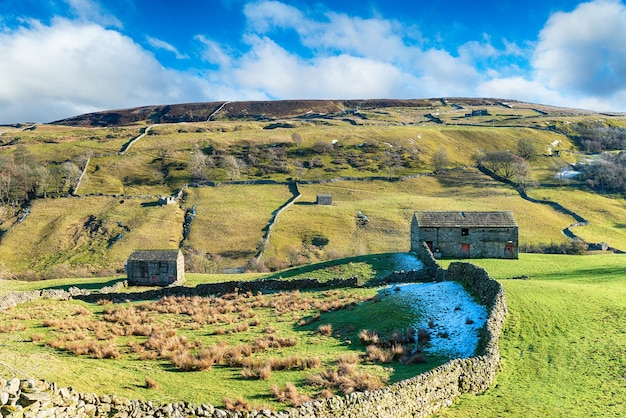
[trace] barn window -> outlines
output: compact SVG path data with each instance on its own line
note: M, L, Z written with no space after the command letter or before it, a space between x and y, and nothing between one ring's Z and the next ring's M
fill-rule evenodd
M469 234L469 229L467 228L462 228L461 233L462 236L468 236Z

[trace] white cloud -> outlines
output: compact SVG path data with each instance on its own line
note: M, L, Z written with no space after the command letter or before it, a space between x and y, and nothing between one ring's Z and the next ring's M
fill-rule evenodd
M8 32L0 33L0 72L3 76L3 81L0 85L0 122L11 122L22 121L25 117L33 121L48 121L77 114L96 110L199 99L197 91L206 90L201 80L182 73L164 69L157 60L130 39L113 30L108 30L94 24L72 22L64 19L55 19L50 26L33 21L27 26Z
M176 59L187 59L190 57L185 54L181 54L177 48L165 41L149 36L148 35L146 39L149 45L156 49L161 49L170 52L175 55Z
M392 65L378 61L346 55L330 56L323 56L308 60L304 60L284 49L267 37L249 36L248 41L251 45L251 50L237 64L227 82L250 90L257 90L272 98L349 98L382 97L393 92L400 93L404 75Z
M489 96L600 110L618 110L626 107L626 7L618 1L599 0L581 4L573 12L553 14L542 30L536 43L502 41L503 48L495 48L488 34L450 50L421 47L422 39L415 27L378 16L367 18L346 15L319 8L299 9L278 1L246 3L247 32L241 35L242 46L225 45L206 35L196 35L195 40L202 46L201 59L191 73L165 68L151 53L116 29L121 23L101 9L94 0L63 0L74 9L77 20L53 19L49 25L34 21L21 21L23 26L0 30L0 73L3 77L0 87L0 123L27 120L48 121L94 110L188 101L284 99L295 98L411 98L449 96ZM178 58L187 58L176 47L160 39L147 37L150 47L171 52ZM241 0L221 0L232 5ZM527 68L529 58L534 68Z
M194 38L204 45L201 55L203 61L216 65L224 70L229 67L230 67L232 59L229 53L232 53L228 47L210 39L202 35L198 35Z
M114 16L104 10L99 3L93 0L62 0L66 2L72 11L80 20L92 22L105 26L120 28L122 27L122 23Z
M615 95L623 95L626 88L626 7L621 2L601 0L582 4L570 13L556 13L548 21L539 36L539 41L534 54L532 62L536 72L536 79L555 89L571 91L573 95L580 97L611 97Z
M302 13L296 8L277 1L264 1L257 3L249 3L245 6L244 11L250 29L254 32L262 34L266 33L275 28L298 28L307 23Z
M372 18L366 19L333 12L327 12L315 19L305 15L294 7L275 1L267 1L248 4L245 9L245 14L250 28L254 33L267 34L278 29L292 30L297 33L303 45L319 52L353 54L361 57L378 59L393 62L399 57L406 55L408 48L403 39L413 30L406 30L399 22L378 18Z

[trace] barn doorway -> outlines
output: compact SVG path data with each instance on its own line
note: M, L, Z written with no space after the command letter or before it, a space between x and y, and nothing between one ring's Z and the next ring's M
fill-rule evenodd
M514 247L513 243L507 243L505 244L504 253L504 258L514 258Z
M470 256L470 244L466 243L462 243L461 246L461 254L463 258L469 258Z

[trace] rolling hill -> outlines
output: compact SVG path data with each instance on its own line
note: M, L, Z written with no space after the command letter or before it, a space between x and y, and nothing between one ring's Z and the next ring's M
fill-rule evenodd
M476 153L516 152L521 139L531 144L536 153L529 162L529 177L535 186L527 194L538 199L556 200L593 222L575 232L590 243L606 241L611 248L626 248L626 234L617 220L625 210L623 197L616 194L601 198L578 180L557 181L554 176L564 167L587 158L573 127L601 122L605 126L626 126L626 117L498 99L436 98L415 100L368 100L356 101L300 100L265 102L217 102L144 107L87 114L49 124L1 128L0 163L10 173L0 193L4 204L0 213L0 258L10 272L27 278L121 272L125 258L135 248L182 248L187 256L189 270L202 273L248 269L275 270L299 264L370 253L408 250L409 222L414 210L474 209L513 210L520 224L522 245L544 246L569 241L562 231L576 220L546 204L525 200L516 189L476 170ZM296 196L298 201L280 214L280 220L268 241L263 240L273 213ZM317 193L331 193L334 203L329 208L313 205ZM359 211L371 219L367 227L359 227L354 218ZM159 197L180 196L173 205L159 206ZM435 155L445 156L443 163L435 163Z

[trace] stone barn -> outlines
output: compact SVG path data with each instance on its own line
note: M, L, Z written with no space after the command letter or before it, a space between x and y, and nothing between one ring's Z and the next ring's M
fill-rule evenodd
M127 280L130 285L167 286L175 282L180 282L184 281L184 256L180 250L135 250L131 254L126 264Z
M332 205L332 196L329 194L318 194L316 197L316 204L319 205Z
M511 211L491 212L442 212L415 212L411 224L411 251L416 251L421 242L425 242L436 257L467 258L499 258L518 259L518 226Z

